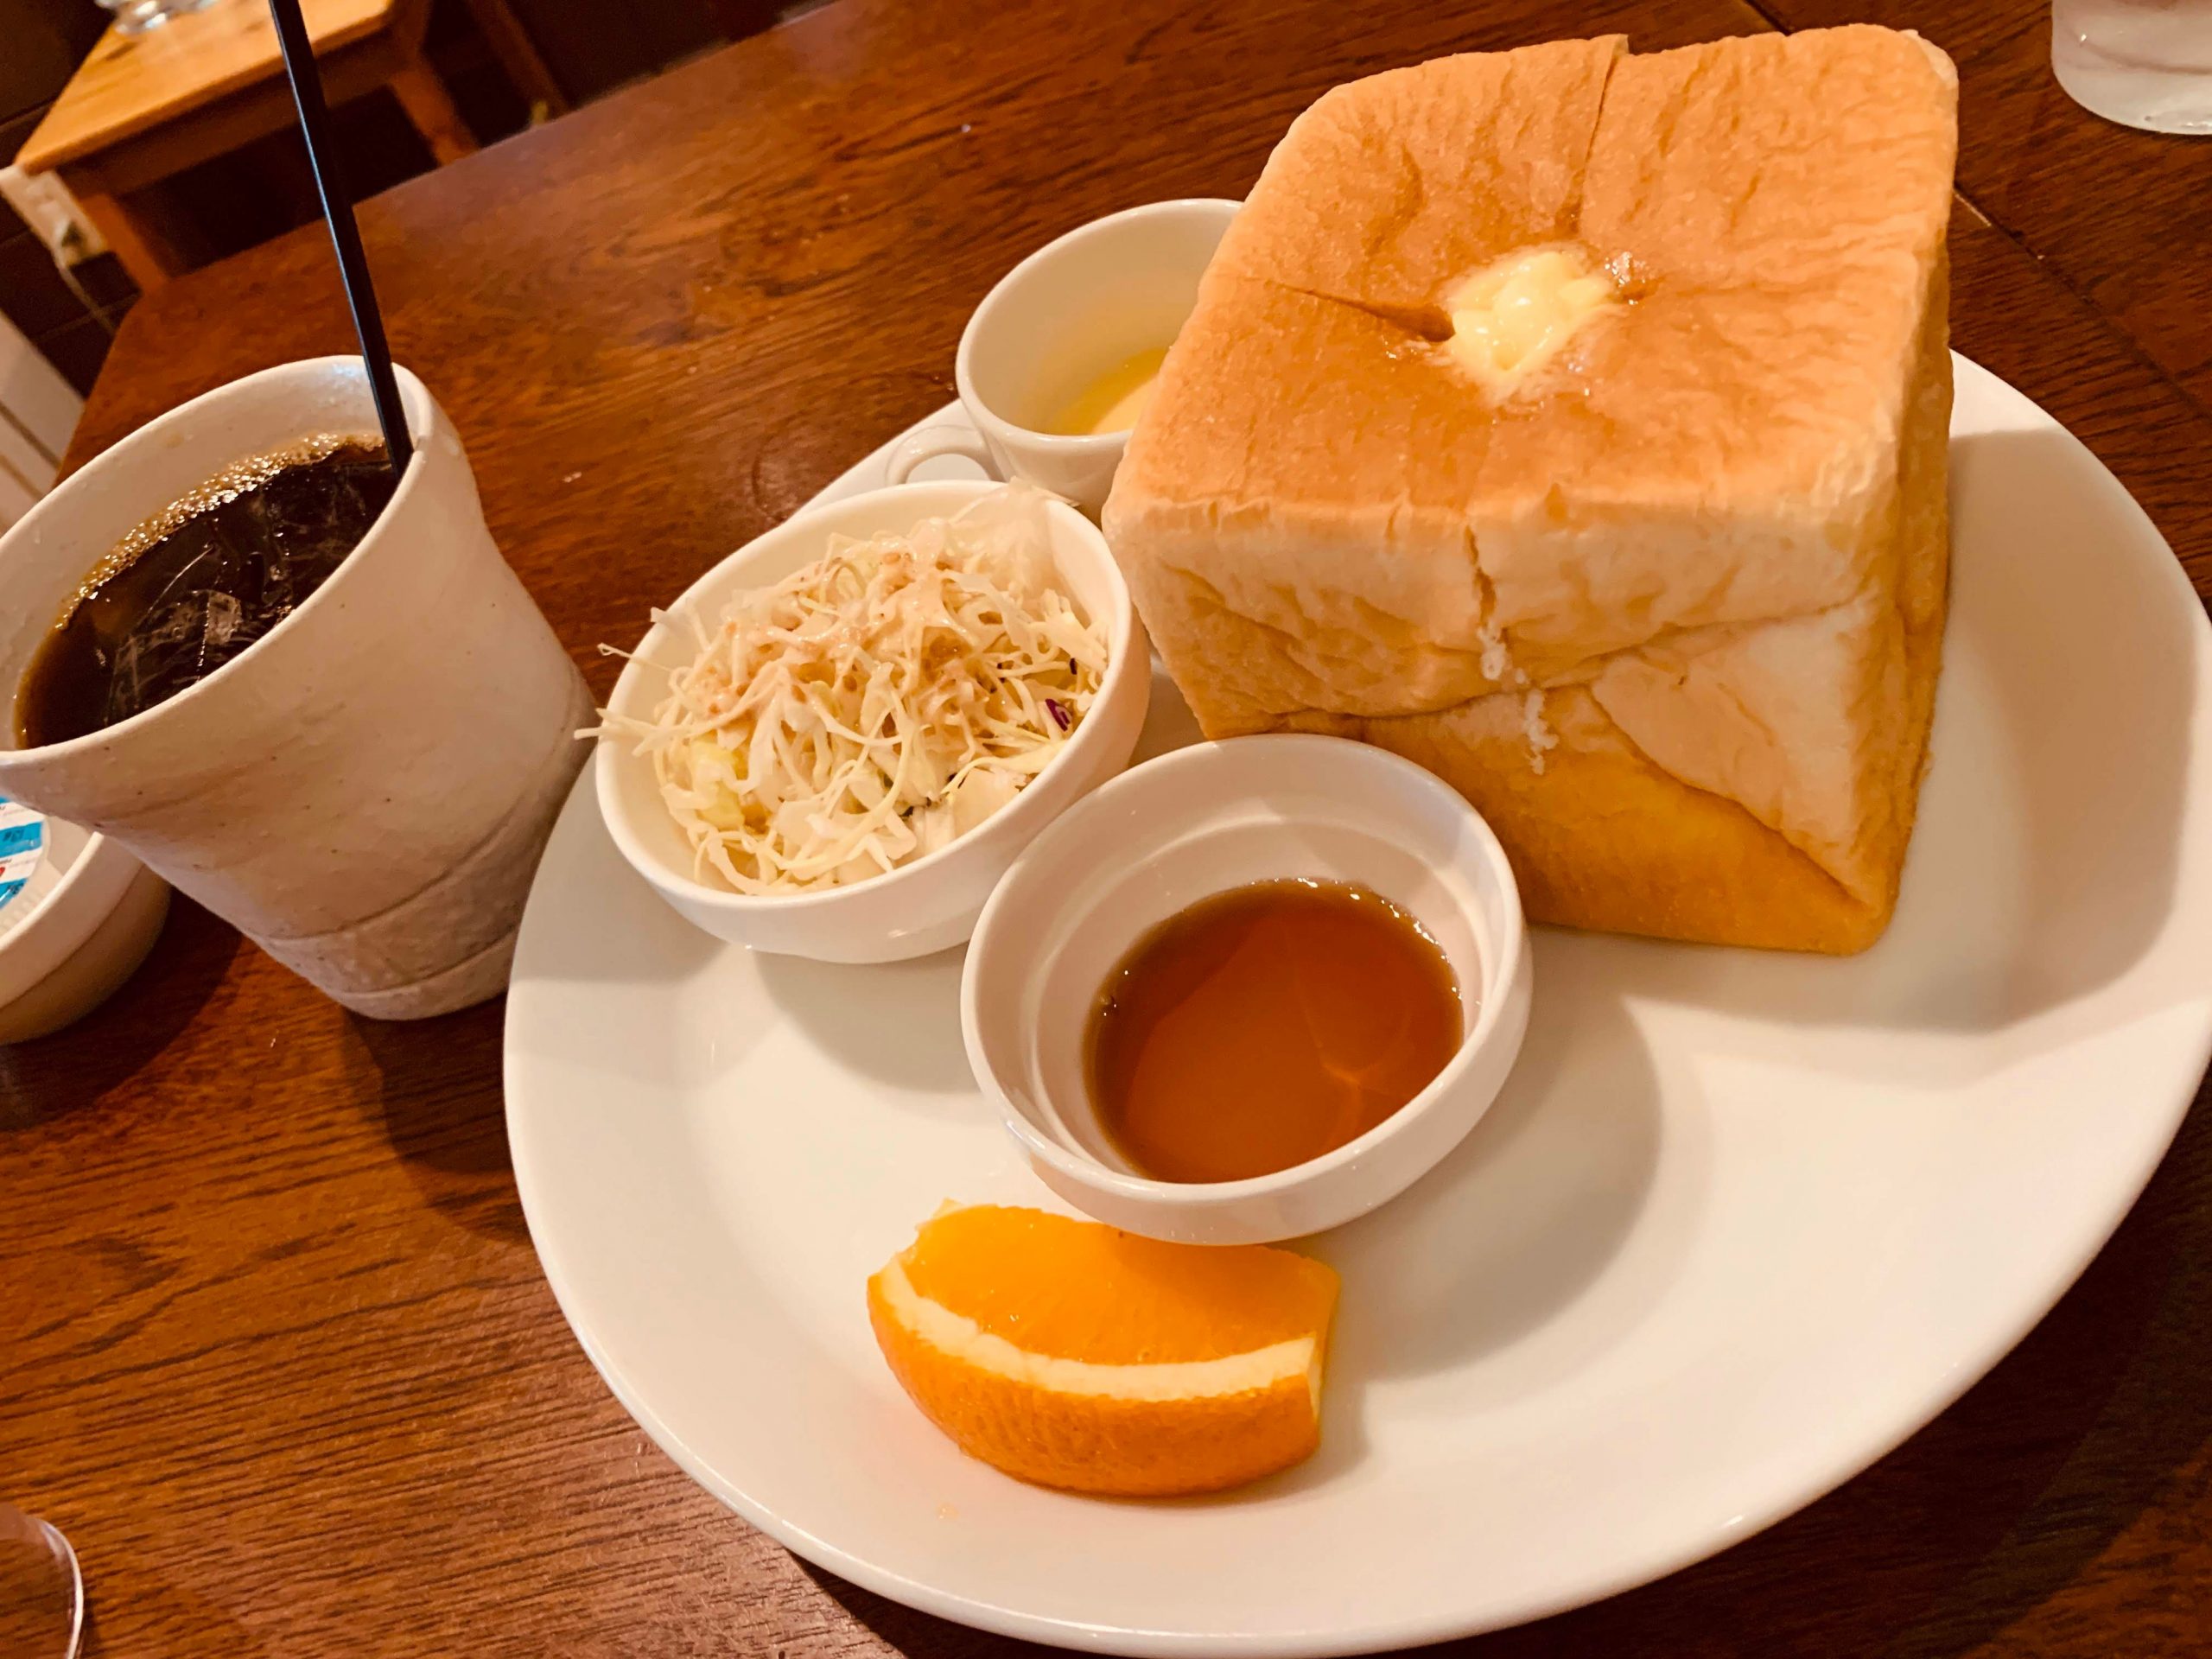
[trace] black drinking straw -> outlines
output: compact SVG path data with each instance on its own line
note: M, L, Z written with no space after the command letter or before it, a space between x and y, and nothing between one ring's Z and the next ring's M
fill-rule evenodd
M390 351L350 201L345 195L328 131L327 108L298 0L269 0L312 170L334 245L368 375L389 458L396 475L404 472L412 453Z

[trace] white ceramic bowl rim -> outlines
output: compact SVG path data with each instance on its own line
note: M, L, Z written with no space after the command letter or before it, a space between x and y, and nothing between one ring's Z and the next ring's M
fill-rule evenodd
M1027 785L1007 807L976 828L920 858L857 883L785 894L747 894L706 885L670 865L632 836L625 811L610 805L607 791L600 791L603 819L627 861L657 884L690 900L757 913L771 910L793 912L833 906L859 892L876 893L926 873L993 835L1027 791ZM673 618L690 606L702 589L716 585L729 565L751 556L760 540L785 530L850 515L887 497L928 493L956 493L976 497L1009 486L995 480L913 480L807 507L748 542L702 574L673 603L663 608L664 617ZM1128 638L1116 640L1109 636L1122 631L1119 617L1108 618L1109 660L1095 702L1103 702L1109 689L1135 671ZM617 707L635 690L632 676L652 671L644 658L647 645L669 624L661 620L641 639L609 696L607 709ZM1087 718L1046 770L1062 767L1095 746L1099 728ZM597 740L603 752L611 748L619 765L643 764L617 735L603 734ZM1049 510L1074 515L1092 537L1100 532L1065 502L1054 498ZM1113 586L1125 595L1126 584L1109 555L1104 555ZM1148 653L1140 670L1149 674Z
M58 963L11 989L5 987L6 970L0 970L0 1006L4 1006L51 977L115 910L129 881L115 879L117 860L135 862L126 850L98 832L86 832L86 839L70 865L23 918L0 938L0 958L13 957L10 968L34 951L57 925L56 918L66 916L77 892L105 876L118 887L112 901L102 906L97 915L82 915L76 918L77 942L69 945Z
M1234 198L1179 198L1135 206L1083 223L1033 251L1000 277L976 308L964 327L955 353L955 378L957 393L968 409L982 411L1007 429L1022 434L1024 442L1043 450L1074 454L1103 450L1127 442L1127 431L1077 435L1049 433L1006 417L976 391L970 371L973 342L978 330L988 327L1002 294L1043 262L1073 245L1114 231L1128 221L1174 211L1227 210L1232 215L1243 204Z
M1197 744L1142 763L1104 784L1039 833L988 899L976 927L976 939L984 938L1025 862L1050 855L1054 844L1078 833L1083 817L1110 807L1117 797L1170 772L1206 768L1224 749L1264 745L1280 748L1287 759L1323 746L1334 753L1353 750L1379 770L1392 771L1445 804L1473 836L1481 857L1496 867L1506 908L1500 938L1478 924L1474 930L1484 959L1481 1001L1475 1022L1442 1070L1413 1099L1363 1134L1325 1154L1265 1175L1224 1182L1172 1182L1120 1172L1053 1139L1010 1104L1001 1104L1001 1116L1025 1148L1076 1180L1110 1193L1173 1207L1199 1208L1225 1200L1268 1196L1304 1185L1357 1161L1431 1111L1471 1067L1479 1051L1490 1041L1510 1000L1504 993L1519 975L1526 937L1519 892L1504 850L1485 820L1465 798L1426 768L1393 753L1350 739L1313 734L1283 733L1250 735ZM975 999L976 975L963 975L961 1013L964 1036L980 1030ZM981 1044L969 1040L971 1059L980 1054Z
M360 359L333 356L283 363L226 383L185 402L127 435L60 484L8 533L36 536L43 511L54 512L66 493L101 487L104 478L126 462L130 451L149 446L200 421L205 405L272 380L298 378L303 371L328 372L335 366L359 364ZM202 697L207 687L230 677L264 643L292 628L300 617L323 604L332 584L327 579L252 645L200 679L120 721L38 748L41 753L66 755L89 749ZM435 435L435 418L426 386L404 365L394 365L414 450L390 500L340 564L348 563L417 493L424 466L423 447ZM168 504L157 502L148 512L161 512ZM10 753L30 753L10 745Z

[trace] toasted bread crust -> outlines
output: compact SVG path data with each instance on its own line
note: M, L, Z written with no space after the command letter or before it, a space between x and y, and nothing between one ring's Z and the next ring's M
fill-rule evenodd
M1288 728L1342 731L1408 753L1450 780L1489 815L1515 860L1534 918L1679 938L1834 951L1863 949L1887 925L1910 831L1938 669L1948 554L1946 448L1950 387L1944 241L1955 143L1955 82L1944 59L1913 35L1858 26L1624 56L1618 38L1443 60L1338 88L1293 125L1216 259L1118 477L1104 523L1166 664L1211 735ZM1439 349L1443 296L1473 267L1519 248L1565 239L1625 276L1633 303L1611 308L1519 391L1493 401Z

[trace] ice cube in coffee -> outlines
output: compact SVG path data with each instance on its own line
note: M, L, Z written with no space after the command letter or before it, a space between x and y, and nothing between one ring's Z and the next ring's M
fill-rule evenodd
M88 574L32 658L16 696L17 740L25 748L56 743L117 724L192 686L247 650L305 601L333 574L383 512L397 486L381 442L371 437L327 434L239 462L137 527Z

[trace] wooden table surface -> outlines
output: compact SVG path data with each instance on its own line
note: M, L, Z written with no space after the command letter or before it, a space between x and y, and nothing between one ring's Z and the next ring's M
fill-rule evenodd
M1017 1648L918 1616L806 1568L724 1512L649 1446L598 1381L556 1312L525 1235L501 1125L499 1005L416 1027L380 1027L341 1014L195 907L181 903L146 969L109 1007L70 1033L0 1053L0 1493L52 1517L75 1538L91 1586L94 1653L113 1655L1011 1655ZM599 688L611 677L594 643L633 638L648 607L950 395L950 354L967 310L1019 252L1103 210L1174 194L1242 194L1290 117L1334 81L1437 53L1543 39L1560 26L1542 0L1466 7L1306 0L1024 0L983 12L944 0L839 0L821 12L391 192L361 214L397 352L431 383L469 443L493 530ZM1605 1604L1466 1644L1470 1656L2202 1656L2212 1637L2212 1117L2203 1101L2118 1237L2040 1329L1940 1421L1837 1494L1713 1561ZM2124 132L2077 111L2049 80L2042 0L1866 0L1952 48L1963 70L1966 128L1955 235L1956 343L2063 419L2127 482L2212 593L2211 145ZM73 461L221 380L350 341L326 240L310 230L180 280L133 311L91 402ZM1827 20L1859 0L1604 0L1576 10L1578 29L1627 29L1643 47Z
M142 34L108 28L19 150L15 163L29 174L56 173L143 294L151 292L197 261L204 238L160 188L180 172L294 124L295 107L267 0L214 0ZM334 106L379 89L388 89L440 165L474 151L478 143L423 47L430 0L301 0L327 99ZM486 44L525 99L548 113L563 113L569 104L506 0L465 0Z
M218 0L210 7L141 34L127 34L112 25L105 32L24 144L16 160L28 172L46 172L197 108L212 99L283 73L281 54L269 10L264 0ZM324 53L389 28L404 4L413 10L418 0L302 0L302 16L315 48Z

